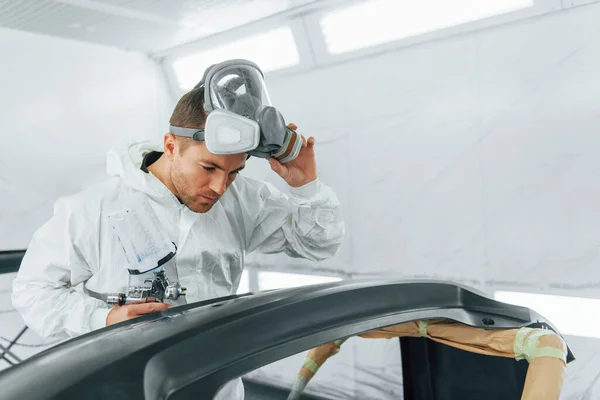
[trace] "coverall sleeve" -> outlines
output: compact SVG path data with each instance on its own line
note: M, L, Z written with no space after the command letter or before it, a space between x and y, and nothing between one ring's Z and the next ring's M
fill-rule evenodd
M335 255L341 246L345 232L345 226L339 200L331 188L317 179L299 188L290 188L291 193L289 197L267 183L261 182L258 192L259 198L252 207L255 218L250 225L252 229L249 236L247 248L247 252L257 251L267 254L283 252L292 257L320 261Z
M27 326L42 337L73 337L105 326L109 309L106 303L72 288L92 276L89 261L99 245L93 241L97 234L92 221L87 221L80 207L74 207L73 202L66 198L56 201L53 217L35 233L27 249L16 278L13 282L12 303L21 315Z

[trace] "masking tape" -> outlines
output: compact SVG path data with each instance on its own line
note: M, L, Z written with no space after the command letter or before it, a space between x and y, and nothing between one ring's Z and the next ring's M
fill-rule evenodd
M422 320L420 321L419 322L419 331L421 336L424 337L428 338L427 329L429 321L427 320Z
M309 358L306 358L306 359L303 365L303 368L305 368L312 372L314 375L320 367L319 366L316 362Z
M526 359L530 363L534 358L547 357L557 358L566 362L566 355L563 350L552 347L546 347L538 348L541 337L550 335L559 337L556 333L546 330L527 328L520 328L517 333L514 345L515 358L518 360Z

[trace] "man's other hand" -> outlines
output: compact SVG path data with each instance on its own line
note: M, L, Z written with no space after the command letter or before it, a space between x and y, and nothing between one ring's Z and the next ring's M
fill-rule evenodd
M280 176L292 187L301 187L317 179L317 170L314 147L315 143L314 137L306 138L302 135L303 145L297 158L285 164L280 163L276 158L270 158L269 160L272 170ZM295 124L291 123L287 126L295 131L298 128Z
M171 307L170 305L164 303L154 302L149 303L133 304L113 307L107 316L106 321L106 326L112 325L124 321L138 317L147 314L165 310Z

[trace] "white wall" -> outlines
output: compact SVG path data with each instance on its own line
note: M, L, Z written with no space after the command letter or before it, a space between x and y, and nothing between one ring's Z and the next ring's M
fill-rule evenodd
M557 285L580 294L584 286L590 295L600 297L600 277L596 269L600 231L600 186L597 180L600 144L599 127L600 82L596 75L600 67L599 34L600 4L596 4L412 47L406 49L291 76L272 78L268 83L272 99L284 111L287 119L298 123L302 133L317 135L320 173L342 198L349 228L347 242L341 255L325 265L345 271L432 276L483 281L508 281L535 287Z
M167 90L165 80L157 64L146 56L105 47L8 30L0 30L0 105L0 250L25 249L33 232L51 216L55 199L59 196L75 192L95 181L105 179L105 152L117 141L130 138L160 138L167 128L173 100ZM11 306L10 296L13 274L0 275L0 345L6 346L24 327L23 321ZM11 350L23 360L43 348L18 345ZM41 339L28 330L20 340L22 344L40 344ZM0 370L9 366L6 362L0 360Z
M0 150L0 250L26 248L32 234L52 213L53 202L59 196L77 191L92 182L105 178L105 152L118 140L129 138L157 138L168 129L168 121L173 101L168 92L163 74L157 64L144 55L110 48L4 29L0 29L0 52L3 56L0 65L0 134L3 142Z
M600 78L600 3L411 47L397 51L268 81L271 98L288 119L298 123L303 134L316 135L320 176L337 191L344 207L349 232L343 250L333 259L316 265L287 257L254 255L250 260L275 269L311 268L412 277L416 276L460 280L491 293L497 289L552 293L560 295L600 298ZM600 339L566 337L579 360L570 365L562 398L571 400L600 397ZM321 378L341 390L354 380L352 373L375 363L373 359L348 359L350 367L335 370L339 373L321 371ZM383 399L392 386L373 380ZM272 181L272 174L260 165L251 171ZM581 321L593 323L591 315Z

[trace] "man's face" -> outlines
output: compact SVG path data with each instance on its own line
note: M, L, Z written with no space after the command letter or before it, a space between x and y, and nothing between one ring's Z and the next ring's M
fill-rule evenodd
M209 211L225 192L235 179L240 171L244 168L247 154L227 155L215 155L209 152L204 142L195 142L190 144L181 152L178 147L174 152L171 167L171 180L176 192L175 194L185 206L194 212L203 213Z

